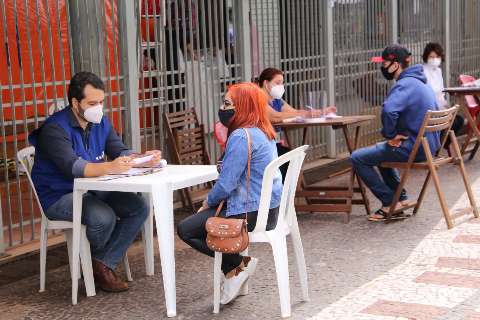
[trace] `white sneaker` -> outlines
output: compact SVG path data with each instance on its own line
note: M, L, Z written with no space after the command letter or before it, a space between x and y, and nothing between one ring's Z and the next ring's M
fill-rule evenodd
M248 278L249 277L248 273L244 270L242 270L236 275L230 278L224 280L221 290L221 294L220 303L223 304L228 304L238 296L241 289L243 285Z
M249 276L249 280L251 279L254 274L255 273L258 261L258 259L257 258L249 257L251 258L247 266L243 268L246 271ZM242 286L241 290L239 295L247 295L248 293L248 289L246 292L244 289L248 282L245 282Z
M244 269L248 274L250 278L254 275L258 262L258 258L255 258L251 257L250 261L249 261L247 266Z

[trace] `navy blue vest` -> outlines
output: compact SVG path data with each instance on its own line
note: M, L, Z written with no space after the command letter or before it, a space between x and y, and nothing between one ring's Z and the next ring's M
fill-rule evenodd
M105 153L106 141L112 126L106 117L103 117L99 124L91 124L90 134L88 140L88 149L86 149L83 140L83 129L78 126L72 126L71 115L71 108L67 107L48 118L42 126L31 133L29 137L29 142L36 147L39 135L43 126L47 124L54 123L63 128L69 137L72 144L72 147L78 157L90 162L103 162ZM32 171L32 179L41 203L44 210L46 210L64 195L73 192L73 177L66 177L46 155L42 154L40 150L36 150L35 159Z

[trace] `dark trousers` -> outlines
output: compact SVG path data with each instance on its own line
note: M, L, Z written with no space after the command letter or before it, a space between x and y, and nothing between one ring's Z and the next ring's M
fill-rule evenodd
M457 114L452 125L451 130L453 130L456 136L458 137L464 125L464 118L458 115ZM451 142L450 139L450 137L448 137L443 148L448 149ZM441 134L441 141L443 140L444 136L446 133L446 131L442 131Z
M284 154L285 154L292 150L291 149L282 145L283 144L278 143L276 144L277 148L277 153L279 157ZM288 168L288 162L284 164L279 168L281 172L282 178L282 183L284 182Z
M149 203L140 195L135 193L121 192L90 191L83 196L82 217L82 222L86 227L86 232L92 251L92 257L100 261L111 269L114 270L125 254L127 250L141 229L150 212ZM45 213L48 218L54 220L63 220L72 221L73 215L73 194L70 193L65 195L47 209Z
M211 208L192 215L186 218L179 223L177 227L177 233L182 240L190 246L200 252L209 256L214 257L214 251L210 250L207 245L206 242L207 233L205 229L205 225L208 218L215 216L216 208ZM240 265L242 261L242 256L239 254L222 254L222 270L225 275ZM275 228L278 217L278 208L270 209L267 222L266 231ZM252 231L255 227L257 218L257 211L249 212L247 216L248 226L248 232ZM226 218L244 218L244 214L240 215L230 216ZM225 211L221 211L220 216L225 217Z

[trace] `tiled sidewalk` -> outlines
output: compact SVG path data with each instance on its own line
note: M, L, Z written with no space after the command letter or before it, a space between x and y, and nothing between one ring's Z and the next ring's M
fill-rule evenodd
M480 239L480 219L473 219L461 223L452 230L447 230L444 221L440 221L426 237L416 247L406 261L379 277L345 296L310 319L384 319L400 318L424 320L443 319L480 319L480 314L477 310L480 306ZM468 198L463 194L451 208L454 212L468 205ZM480 195L480 180L472 182L475 195Z
M431 185L423 206L418 215L405 221L388 224L367 222L362 207L356 207L350 223L345 225L341 216L320 214L299 214L299 220L307 263L311 301L307 303L302 302L295 264L290 263L292 304L292 319L480 319L480 223L473 221L463 223L451 230L446 229L434 190ZM83 286L79 294L79 305L70 306L71 282L66 264L47 273L47 292L38 294L38 274L0 287L0 319L165 319L165 309L162 280L158 256L155 260L155 276L145 277L142 248L137 243L129 252L134 279L128 292L117 294L98 292L96 297L86 298ZM257 272L251 283L251 290L248 296L238 298L233 304L223 307L219 315L212 316L212 260L195 252L177 240L176 260L177 276L177 319L278 319L280 314L274 267L270 249L264 245L255 245L251 250L252 255L260 258ZM449 206L456 209L467 205L460 177L455 170L446 169L440 172ZM480 165L472 162L466 166L480 203ZM423 175L417 175L409 182L408 189L413 194L423 180ZM177 214L176 221L183 218L186 214ZM38 269L36 261L31 267Z

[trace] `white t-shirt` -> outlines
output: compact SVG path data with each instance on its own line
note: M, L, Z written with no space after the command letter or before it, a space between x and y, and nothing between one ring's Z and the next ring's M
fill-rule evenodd
M427 78L427 82L431 87L434 91L439 109L444 109L447 107L448 103L445 98L445 94L443 93L444 85L443 77L441 68L432 66L428 64L423 64L424 72Z

